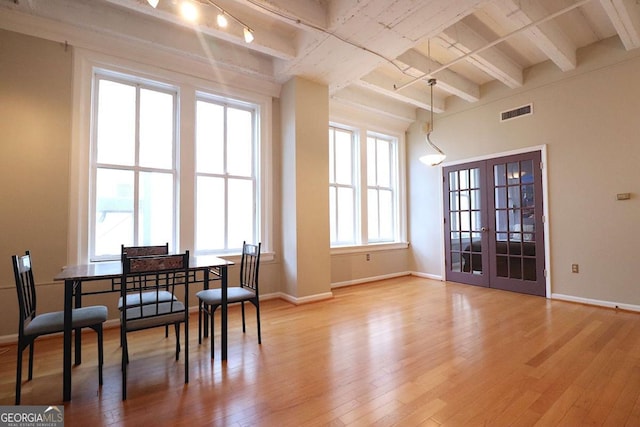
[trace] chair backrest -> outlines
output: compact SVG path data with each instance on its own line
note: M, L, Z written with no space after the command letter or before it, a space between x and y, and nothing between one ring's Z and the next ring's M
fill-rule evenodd
M127 305L127 295L139 294L137 301L143 301L143 291L147 292L152 290L158 293L163 289L175 294L175 286L185 286L185 306L188 299L188 286L189 250L183 254L169 254L134 257L125 257L123 261L123 270L121 292L122 299L126 305L123 310L125 322L128 311L132 309L140 310L135 315L138 319L162 315L166 308L173 313L176 300L172 299L169 301L156 298L154 302L149 304L141 304L137 302ZM147 279L151 276L156 276L152 282Z
M121 259L123 262L126 257L135 257L157 255L164 255L169 253L168 242L164 245L148 246L132 246L126 247L123 245L121 245Z
M26 250L25 255L21 256L16 255L12 256L12 261L18 298L20 315L20 322L19 329L21 335L25 328L36 315L36 294L31 262L30 252Z
M260 258L260 252L261 242L257 245L249 244L243 241L243 248L240 269L240 286L251 289L258 295L258 282Z

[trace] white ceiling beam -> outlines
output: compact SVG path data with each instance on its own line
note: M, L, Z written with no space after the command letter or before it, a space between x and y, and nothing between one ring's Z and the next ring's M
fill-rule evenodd
M494 47L492 47L469 56L466 60L472 64L506 85L511 88L521 87L523 83L523 68L516 64L506 55ZM461 56L482 48L490 43L462 22L458 22L453 26L448 28L436 38L434 40L440 42L444 47Z
M425 83L425 91L416 90L415 86L411 88L399 90L394 90L394 81L378 71L375 71L363 77L359 80L353 83L359 86L363 87L386 96L415 106L427 110L431 110L431 106L429 103L430 96ZM444 98L434 96L434 100L433 111L437 113L442 113L445 109L445 103Z
M523 31L523 34L543 52L563 71L568 71L576 68L576 46L567 36L555 21L548 21L536 26L532 26ZM530 1L502 0L495 3L502 11L507 16L514 22L522 26L526 26L542 19L550 14L539 3Z
M268 16L273 19L283 22L302 29L314 29L315 26L318 29L326 30L327 26L327 10L318 2L314 0L233 0L236 2Z
M381 115L408 123L415 121L415 107L400 101L395 102L382 95L378 95L362 87L352 86L337 92L331 96L331 103L338 102L351 106L360 110Z
M448 69L445 69L434 74L433 77L437 79L437 84L439 88L451 94L459 97L469 102L477 102L480 98L480 94L479 85ZM417 71L421 74L429 75L431 71L439 68L443 65L431 59L430 59L414 49L410 49L398 57L397 60Z
M636 0L599 0L615 28L627 51L640 47L640 3Z

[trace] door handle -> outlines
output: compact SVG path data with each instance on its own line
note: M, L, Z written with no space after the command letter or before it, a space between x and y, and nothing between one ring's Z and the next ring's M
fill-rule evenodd
M481 231L483 232L487 232L488 231L488 227L481 227Z

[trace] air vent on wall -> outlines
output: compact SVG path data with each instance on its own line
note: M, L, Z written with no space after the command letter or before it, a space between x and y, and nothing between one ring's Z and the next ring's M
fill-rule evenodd
M502 122L520 117L533 114L533 107L531 103L527 105L523 106L513 109L506 111L500 112L500 121Z

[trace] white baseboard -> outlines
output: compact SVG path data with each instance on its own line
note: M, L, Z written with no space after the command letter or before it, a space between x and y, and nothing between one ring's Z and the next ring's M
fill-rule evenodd
M433 274L418 272L411 272L411 275L423 278L431 279L433 280L444 281L444 280L441 275L437 275Z
M405 276L412 275L412 272L406 271L408 272L401 272L384 275L378 276L368 277L354 280L332 283L330 288L337 288L361 284L371 282L393 278Z
M298 298L285 293L278 293L277 298L280 298L295 305L299 305L314 302L325 300L333 298L333 292L324 292L326 293L317 294Z
M629 311L640 312L640 306L631 304L608 301L585 298L562 294L552 293L551 299L584 304L597 306L609 308L627 310Z

